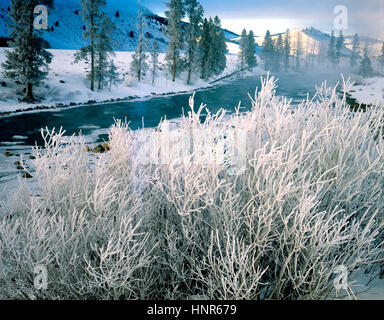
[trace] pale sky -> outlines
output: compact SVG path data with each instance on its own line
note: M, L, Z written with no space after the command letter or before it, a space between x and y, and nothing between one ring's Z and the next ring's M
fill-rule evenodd
M384 0L281 0L243 0L239 1L231 0L199 0L205 9L205 15L208 17L217 15L221 18L223 27L239 33L244 28L253 30L256 35L264 35L268 28L272 33L284 32L286 28L295 29L293 28L315 27L325 32L329 32L333 29L338 30L334 25L334 21L337 16L334 12L335 6L344 6L347 10L348 25L343 30L344 34L351 35L357 32L361 35L371 35L377 38L384 39ZM141 0L141 3L157 14L164 15L165 6L164 1L154 0Z

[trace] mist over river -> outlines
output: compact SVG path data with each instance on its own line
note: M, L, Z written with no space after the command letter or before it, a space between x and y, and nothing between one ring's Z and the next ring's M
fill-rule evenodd
M106 130L114 123L114 119L128 120L131 129L135 130L143 127L143 123L146 128L157 126L160 120L166 116L168 120L177 119L182 115L184 109L186 114L189 108L188 104L191 93L157 97L147 99L107 104L83 106L65 109L58 109L47 111L26 113L0 118L0 145L4 147L12 145L29 145L42 144L40 129L46 127L50 129L63 127L67 135L77 134L81 131L84 136L91 135L94 143L106 139ZM248 94L253 96L257 87L261 87L260 76L254 77L241 78L223 83L213 88L198 90L195 96L195 105L196 109L202 103L206 104L208 109L213 113L223 108L233 113L241 100L241 111L246 111L252 108ZM320 85L326 80L328 86L333 86L342 79L339 73L316 74L281 74L277 76L278 82L277 94L292 99L292 104L298 103L308 95L312 97L316 91L315 87Z

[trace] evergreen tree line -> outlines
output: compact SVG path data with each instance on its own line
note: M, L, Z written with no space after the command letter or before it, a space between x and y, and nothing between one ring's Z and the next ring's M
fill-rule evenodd
M254 34L252 30L247 34L246 28L242 30L240 41L240 48L238 62L238 66L240 70L244 70L247 69L251 71L253 67L257 67L256 48L255 39Z
M103 10L106 5L106 0L80 0L82 7L81 13L85 24L85 29L83 33L83 37L87 44L86 46L81 48L75 55L75 62L78 62L82 60L90 63L90 69L87 76L90 81L90 87L93 92L96 83L99 90L103 89L105 85L109 82L109 87L111 88L112 83L118 83L118 76L117 69L113 61L112 56L114 56L112 35L116 28L115 24L107 14Z
M357 68L358 73L364 77L373 76L374 72L371 60L368 49L368 42L365 46L361 57L360 42L358 34L356 33L353 38L351 51L350 58L350 64L351 68ZM344 39L343 35L341 31L339 36L336 40L335 38L333 30L330 39L329 47L328 52L328 58L331 63L336 66L339 64L341 55L341 49L344 43ZM384 69L384 41L382 45L381 51L378 57L378 63L382 73ZM360 64L358 65L359 60L360 60Z
M365 46L362 53L362 57L361 58L360 42L358 34L356 33L353 38L352 43L352 47L351 52L349 58L350 62L350 66L352 69L356 69L357 73L365 77L373 76L374 72L368 50L368 42ZM334 31L332 31L330 38L327 55L328 61L331 66L337 67L339 64L342 56L348 59L347 55L341 52L344 45L344 37L342 31L339 32L339 37L335 38ZM379 65L381 66L382 72L384 67L384 44L383 42L381 52L378 58Z
M373 76L374 72L371 60L369 55L368 48L368 44L366 44L363 50L363 56L360 62L360 67L359 65L358 73L364 77ZM359 38L357 32L354 36L352 47L351 61L351 67L356 67L358 61L360 57L360 43ZM383 42L380 53L378 57L378 61L380 72L384 73L384 42Z
M284 67L284 71L288 71L291 67L293 70L293 62L292 58L294 58L291 54L292 51L290 37L290 32L288 28L284 35L280 33L274 41L269 30L267 30L262 45L261 57L264 63L266 70L277 72L281 71ZM297 51L295 62L296 64L296 68L299 68L299 59L301 52L300 45L300 39L298 39L296 52Z
M172 81L175 81L177 76L182 72L187 72L187 84L191 83L192 76L195 72L202 79L207 79L214 75L220 74L226 67L226 41L224 33L221 29L221 24L220 19L216 16L215 18L203 19L204 10L200 3L196 0L171 0L166 4L168 9L165 13L168 22L168 26L165 32L169 40L167 52L165 59L167 72L170 74ZM139 82L148 69L151 69L152 83L155 81L158 59L158 49L156 41L153 42L149 56L146 52L147 47L146 40L143 35L143 21L142 16L139 19L139 41L131 65L132 74L136 76ZM182 23L185 17L188 23ZM146 61L151 57L150 65Z
M299 71L302 67L302 61L301 57L304 53L308 56L308 52L304 52L301 36L301 32L298 32L295 41L291 41L291 36L288 28L284 35L280 33L274 40L269 30L267 31L262 44L261 57L267 70L278 72L284 68L285 71L292 70ZM341 30L337 38L332 30L327 50L325 55L328 66L334 67L338 67L343 57L350 60L350 67L366 78L374 74L371 60L369 54L367 44L364 49L361 57L359 36L355 33L352 43L352 47L350 55L343 51L345 39ZM380 71L384 73L384 42L378 59ZM240 43L240 47L244 46L245 41L245 31L243 31ZM317 56L321 58L323 52L317 52ZM240 54L241 65L243 65L243 56Z
M330 38L329 46L328 48L327 57L331 65L335 66L339 65L342 54L341 50L342 50L344 43L344 37L342 31L340 31L339 35L340 36L336 38L334 34L334 33L333 29Z

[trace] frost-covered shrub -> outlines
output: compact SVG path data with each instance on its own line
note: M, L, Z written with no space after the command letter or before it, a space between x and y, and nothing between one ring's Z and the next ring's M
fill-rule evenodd
M39 188L39 197L30 199L24 209L14 213L0 221L0 296L4 298L51 299L129 299L145 298L148 294L147 289L152 280L146 281L147 268L152 260L151 249L146 246L149 235L141 227L141 215L145 215L147 205L136 195L135 186L127 176L121 175L123 168L117 166L114 157L104 158L92 165L83 143L78 144L72 139L68 142L63 137L63 131L43 133L46 149L35 149L35 175ZM49 275L48 290L39 291L34 289L34 268L38 265L47 266Z
M275 80L271 78L263 81L261 90L252 99L252 112L227 116L223 110L200 121L204 105L195 112L193 96L190 101L191 110L176 128L171 128L165 119L156 129L134 132L118 120L110 130L109 141L110 152L101 155L98 160L84 150L84 143L64 140L63 132L45 132L46 149L36 149L35 172L40 197L21 197L12 214L0 221L0 296L6 298L22 298L183 299L198 296L213 299L323 299L335 293L333 282L338 267L345 266L349 272L383 261L384 152L383 143L383 110L374 107L363 113L351 113L345 102L345 95L339 98L335 91L322 86L314 99L304 101L296 108L292 108L288 100L275 96ZM33 267L39 264L46 265L49 271L49 286L45 292L33 289Z
M349 271L380 258L382 242L379 225L382 221L383 193L383 151L382 139L374 136L380 126L383 113L379 110L351 115L343 100L323 88L318 89L319 100L304 102L293 114L287 101L275 96L273 79L268 79L254 99L252 112L244 115L237 114L223 123L221 114L207 118L203 124L199 122L199 111L190 113L181 126L181 136L188 136L190 128L202 130L201 139L193 141L203 145L204 154L198 153L199 148L195 146L194 151L181 165L171 148L169 166L157 168L153 198L163 205L160 211L153 205L162 229L160 241L166 270L160 273L165 277L162 289L168 285L168 298L184 298L190 295L204 295L210 298L228 299L283 298L312 298L323 297L334 289L331 283L336 266L345 265ZM205 155L218 148L222 137L227 137L231 127L235 130L234 136L246 136L247 167L235 176L231 174L231 161L218 162ZM219 138L207 148L206 139L214 141L213 137Z

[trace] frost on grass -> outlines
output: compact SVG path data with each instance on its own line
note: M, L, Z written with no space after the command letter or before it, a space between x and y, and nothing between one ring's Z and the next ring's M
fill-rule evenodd
M383 261L384 152L383 143L383 109L373 107L366 112L351 113L345 102L345 96L337 97L335 89L320 87L315 98L303 101L294 111L286 99L275 96L275 79L267 78L252 99L253 111L243 114L237 113L227 117L222 110L201 120L200 115L205 106L195 110L192 96L190 102L191 109L176 129L170 130L166 119L154 130L133 132L119 120L109 131L109 151L93 164L82 142L64 139L63 132L48 131L42 133L46 143L44 149L35 148L34 172L39 188L39 197L22 196L30 193L24 183L16 193L14 211L0 220L0 297L25 299L186 299L197 295L211 299L324 299L336 293L333 283L338 266L346 266L350 274ZM37 291L33 285L35 265L46 265L49 273L48 290ZM346 92L350 83L344 83Z

